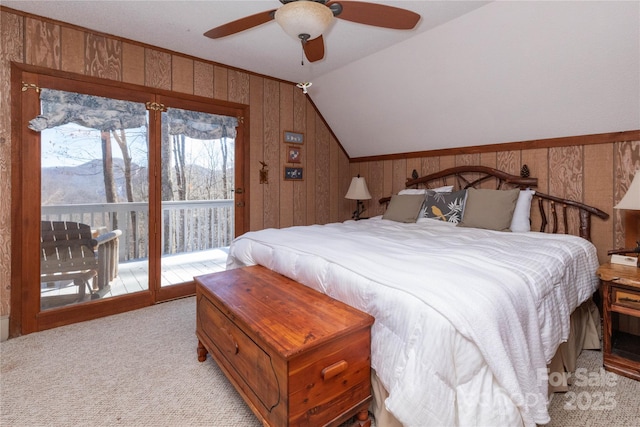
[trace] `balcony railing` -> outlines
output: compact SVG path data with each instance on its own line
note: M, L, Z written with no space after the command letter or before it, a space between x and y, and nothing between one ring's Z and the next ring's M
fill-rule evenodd
M234 235L233 223L234 225L233 199L224 199L220 200L194 201L171 201L162 203L161 219L158 225L162 228L161 239L162 255L166 255L197 251L229 246ZM149 224L148 204L143 202L126 203L78 204L41 206L41 218L45 220L81 222L89 225L98 233L119 229L122 233L119 249L119 262L137 259L148 258L149 254L148 246Z

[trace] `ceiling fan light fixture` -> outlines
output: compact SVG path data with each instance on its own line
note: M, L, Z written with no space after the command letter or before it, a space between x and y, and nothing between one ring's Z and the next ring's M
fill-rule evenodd
M285 4L276 10L274 19L283 29L288 35L297 40L312 40L322 35L330 25L333 18L333 14L331 10L323 4L310 0L298 0Z

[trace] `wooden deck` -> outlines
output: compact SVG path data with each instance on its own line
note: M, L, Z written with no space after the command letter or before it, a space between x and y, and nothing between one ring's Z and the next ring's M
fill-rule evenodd
M172 284L181 283L193 280L194 276L225 270L228 253L228 247L180 254L162 257L161 286L168 286ZM141 291L148 289L148 262L145 260L120 263L118 275L111 283L111 290L105 294L103 298ZM73 303L72 297L77 293L77 287L69 286L69 282L63 283L56 282L54 286L41 285L42 309L50 308Z
M228 252L228 248L217 248L217 249L186 253L163 257L161 265L161 286L192 281L194 276L225 270ZM114 296L148 289L148 265L146 261L120 263L118 276L111 284L111 292L104 296Z

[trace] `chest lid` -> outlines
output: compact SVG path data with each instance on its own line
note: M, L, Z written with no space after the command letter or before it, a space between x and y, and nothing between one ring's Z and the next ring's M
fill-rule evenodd
M358 330L370 327L374 321L373 317L350 306L261 266L252 266L197 277L196 282L201 292L212 294L215 300L233 321L244 329L256 334L262 341L272 347L285 358Z

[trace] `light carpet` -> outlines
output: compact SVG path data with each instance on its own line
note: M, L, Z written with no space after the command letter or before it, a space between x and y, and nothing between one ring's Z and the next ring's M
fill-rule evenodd
M186 427L211 426L258 427L262 425L252 413L210 357L203 364L197 361L195 329L195 297L190 297L126 313L19 337L0 343L0 425L9 427L122 426ZM613 383L600 384L594 379L587 385L574 386L575 400L571 400L571 395L555 395L551 407L552 426L640 426L640 383L609 373L614 377ZM577 362L588 377L600 372L602 357L600 352L585 351ZM599 395L605 398L605 391L611 398L598 403ZM614 408L607 408L613 399Z

